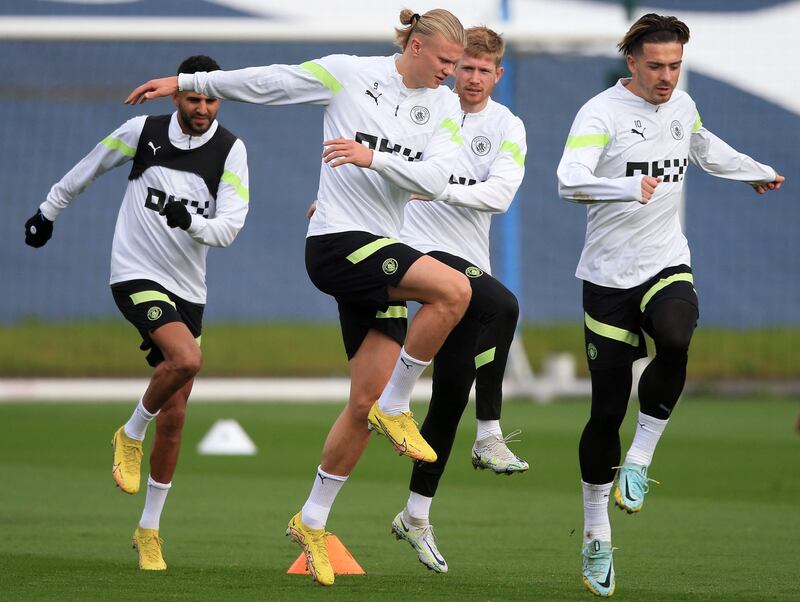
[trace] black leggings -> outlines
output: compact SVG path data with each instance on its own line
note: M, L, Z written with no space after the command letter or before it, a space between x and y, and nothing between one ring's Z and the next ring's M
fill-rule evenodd
M660 419L667 419L677 403L685 382L688 350L698 317L697 307L683 299L669 298L654 303L642 327L654 339L656 354L642 374L639 384L639 400L641 413ZM619 465L621 455L619 430L625 416L632 385L631 363L617 367L591 371L592 393L590 418L583 431L579 446L579 459L583 481L592 484L604 484L612 481L614 477L614 467Z
M486 274L472 280L472 298L465 316L450 334L434 359L432 395L428 412L420 430L423 436L437 453L438 459L433 463L415 463L409 489L428 497L434 496L451 451L460 419L467 404L472 383L476 381L476 415L479 420L499 420L502 403L502 381L519 314L518 302L513 293L491 276ZM476 369L476 356L493 349L493 359ZM437 259L442 260L439 253L430 253Z

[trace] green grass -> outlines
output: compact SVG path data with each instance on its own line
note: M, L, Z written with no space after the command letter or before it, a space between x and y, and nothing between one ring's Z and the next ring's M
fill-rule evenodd
M134 329L121 318L117 320L57 323L32 321L0 326L0 377L117 376L144 376L150 372L138 348L139 338ZM337 323L244 323L208 322L204 327L203 340L204 359L203 376L331 376L347 374L347 364ZM797 350L800 346L800 328L744 330L728 330L703 327L697 330L690 353L689 378L693 380L736 378L797 379ZM527 325L523 330L525 347L534 369L540 370L546 357L552 354L566 352L575 356L579 375L586 375L583 346L583 331L580 324L557 324L553 325Z
M169 571L157 575L139 572L128 541L141 511L144 495L126 496L115 489L110 473L110 437L131 411L129 405L0 405L0 592L5 600L181 599L186 600L591 600L578 579L582 514L576 446L587 411L586 403L566 402L551 405L505 404L503 422L506 430L521 426L525 436L514 448L533 465L528 474L506 478L471 470L469 455L475 420L465 420L431 513L440 546L451 568L447 575L434 575L419 564L409 546L389 536L390 520L406 501L410 462L391 453L385 440L374 439L337 501L328 524L366 570L366 576L340 576L331 590L314 585L307 576L284 574L300 550L283 535L288 518L300 507L309 491L325 434L340 405L296 405L200 404L192 405L184 436L183 455L161 522ZM652 489L643 513L631 517L612 508L618 600L797 600L797 536L800 531L800 438L793 430L797 401L683 399L663 439L650 473L663 484ZM194 452L199 440L217 418L236 418L260 447L256 457L206 457ZM635 413L632 407L623 432L623 446L629 443Z

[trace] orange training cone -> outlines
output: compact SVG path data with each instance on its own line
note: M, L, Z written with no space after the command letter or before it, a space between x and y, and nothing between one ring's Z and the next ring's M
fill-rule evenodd
M326 540L329 556L333 570L335 574L365 574L365 572L352 555L335 535L327 535ZM311 574L307 568L305 554L301 552L299 556L289 568L286 574Z

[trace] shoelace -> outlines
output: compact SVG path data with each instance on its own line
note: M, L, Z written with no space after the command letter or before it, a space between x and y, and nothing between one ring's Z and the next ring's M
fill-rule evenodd
M604 578L607 571L608 563L612 561L614 551L619 549L616 547L611 547L609 550L597 552L593 554L585 548L582 551L582 555L588 564L588 569L592 572L592 576L596 578Z
M133 444L123 443L122 448L123 456L126 463L140 463L142 458L142 447Z
M503 438L497 437L492 441L486 445L484 449L490 453L491 457L498 458L507 461L516 461L520 459L507 447L508 443L518 442L521 440L513 438L523 433L521 429L514 430Z
M413 418L413 412L409 411L407 412L401 413L401 416L405 416L406 417L413 422L415 426L419 427L419 423Z
M139 548L149 562L158 562L162 560L161 548L163 544L163 538L152 536L146 536L139 541Z
M322 534L318 535L314 533L311 534L311 540L314 545L314 555L319 559L329 563L329 559L327 545L325 545L325 538L331 535L331 533L323 530Z
M647 477L643 477L640 472L633 470L626 470L626 476L629 488L631 493L636 496L641 497L649 492L649 481L659 485L661 485L660 481ZM621 465L616 467L611 467L614 469L622 469ZM630 475L634 475L632 479Z

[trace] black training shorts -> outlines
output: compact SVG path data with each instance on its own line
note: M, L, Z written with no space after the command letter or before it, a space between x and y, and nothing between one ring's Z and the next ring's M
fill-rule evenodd
M149 352L146 358L148 364L154 367L164 360L161 350L155 345L150 337L150 333L159 327L171 322L183 322L195 338L200 343L204 305L189 302L170 292L158 283L148 280L132 280L113 284L111 288L114 299L120 311L126 319L136 327L142 338L140 349Z
M370 329L377 329L402 345L407 327L407 309L404 302L389 302L388 287L398 285L411 265L425 254L393 239L359 231L338 233L307 237L306 242L306 268L311 281L320 290L334 297L338 304L343 340L348 358L352 359Z
M587 359L590 370L609 368L631 363L637 359L648 356L643 331L648 331L649 314L653 306L660 300L671 298L680 298L699 308L698 298L694 287L692 269L684 264L666 268L641 285L628 289L619 289L600 286L587 281L583 283L584 329Z

